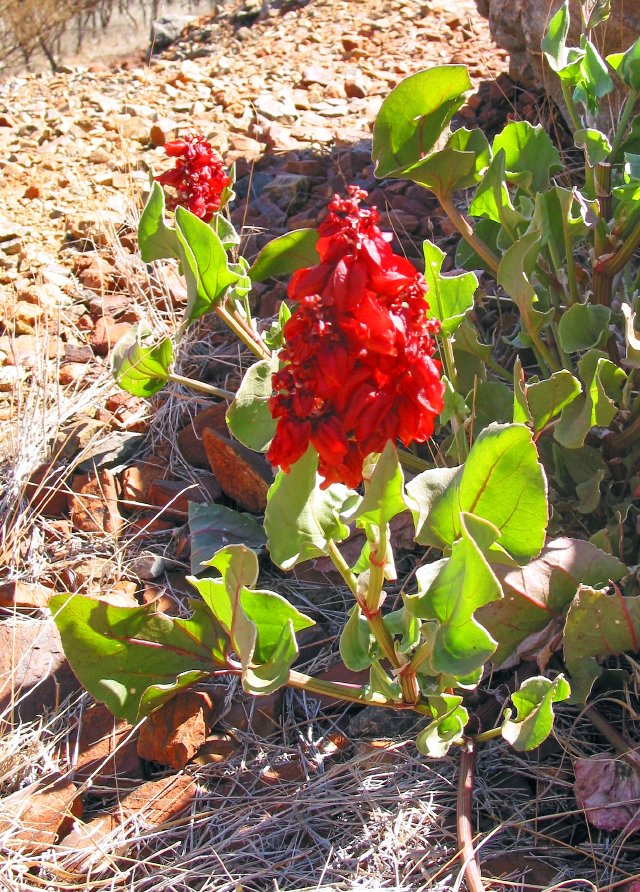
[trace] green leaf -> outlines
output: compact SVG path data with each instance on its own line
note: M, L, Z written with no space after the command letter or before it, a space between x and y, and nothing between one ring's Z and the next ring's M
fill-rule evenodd
M539 746L551 734L554 718L553 704L567 700L571 693L570 687L563 675L559 675L552 681L542 676L533 677L524 681L518 691L513 693L511 698L517 713L516 718L511 720L511 710L506 710L506 717L502 726L502 736L518 751L529 751Z
M513 121L508 123L494 139L492 147L494 156L504 150L506 179L531 195L548 189L551 174L563 169L559 153L542 125L532 126L528 121Z
M269 401L273 392L272 375L278 364L277 355L271 360L262 360L252 365L246 372L234 399L226 413L227 424L234 437L247 447L257 452L266 452L275 434L277 423L273 418L269 409Z
M622 304L621 309L624 319L624 324L626 347L625 361L631 368L640 368L640 339L636 333L634 323L635 323L636 315L631 306L627 304Z
M568 371L563 369L552 374L550 378L526 385L526 397L528 406L531 413L535 434L539 433L554 418L581 393L582 388L579 381Z
M235 650L240 657L243 667L249 664L256 645L257 633L255 625L248 618L244 611L240 600L243 589L254 584L258 575L258 561L255 553L243 545L227 545L221 549L203 565L219 570L220 578L203 578L187 577L187 581L195 588L229 637Z
M617 53L606 57L607 62L614 68L625 85L632 90L640 90L640 38L638 38L630 48L625 53Z
M540 631L551 623L557 622L564 615L580 584L600 586L611 580L620 580L627 572L625 565L586 541L562 537L547 543L538 557L523 567L510 567L493 562L492 567L502 586L504 597L480 609L475 617L499 643L493 658L495 665L500 666L528 636Z
M203 564L209 561L217 550L229 544L243 544L250 548L260 549L267 542L262 526L250 515L236 511L219 504L200 504L189 502L189 526L191 550L191 574L197 575L203 572Z
M248 271L253 282L261 282L268 278L294 272L299 269L316 265L321 261L316 248L318 237L318 233L316 229L309 228L291 231L274 239L262 248L253 264Z
M601 305L576 303L563 312L558 327L558 334L562 348L568 353L585 350L595 347L609 336L608 326L611 313L609 308Z
M230 248L237 247L240 243L241 239L230 221L222 213L216 213L210 224L226 251Z
M135 396L148 398L162 389L168 381L169 367L173 361L173 348L169 338L165 338L154 347L145 343L154 339L149 328L143 325L134 326L118 341L111 354L111 365L113 376L120 387Z
M488 165L490 160L490 150L488 142L482 131L478 129L471 131L461 127L451 134L445 146L439 151L434 152L406 172L406 177L414 182L431 190L442 199L450 196L453 192L471 187L481 179L480 171Z
M230 269L226 251L220 239L211 227L185 208L178 206L175 213L176 231L180 243L183 268L187 281L188 301L184 316L184 324L191 322L208 312L222 300L228 287L240 279L240 275Z
M341 511L356 498L355 493L339 483L320 490L320 479L317 474L318 456L310 446L304 456L292 466L289 474L280 471L268 492L264 526L272 559L276 565L287 571L304 560L327 554L328 539L339 542L348 536L349 529L340 519Z
M517 423L533 423L533 416L529 407L527 399L527 388L520 358L521 357L517 356L514 363L513 380L514 395L513 410L513 421Z
M269 591L243 589L240 595L241 605L246 616L255 624L257 631L257 641L251 662L260 664L270 661L280 646L283 631L291 627L294 633L315 625L314 620L302 613L279 594Z
M453 116L463 103L466 92L472 87L466 67L461 65L442 65L419 72L405 79L393 89L383 102L374 125L372 157L375 163L375 175L381 178L391 176L403 176L405 172L425 158L432 150Z
M417 749L424 755L433 758L441 758L445 756L453 742L460 739L469 720L469 714L465 707L461 705L462 697L458 695L443 694L438 697L429 697L429 703L435 717L433 721L417 735L416 742Z
M510 389L505 383L492 380L488 380L479 383L475 389L475 393L471 393L468 398L470 402L473 401L474 419L474 429L481 430L493 422L511 422L513 406L513 395Z
M473 216L486 218L505 227L511 239L515 239L515 227L525 219L513 206L506 182L506 156L503 148L495 154L476 191L474 198L469 207L469 213Z
M545 34L541 43L541 48L552 70L559 73L568 63L566 42L569 31L570 21L569 0L564 0L562 5L550 20Z
M456 265L467 270L483 270L493 276L493 272L465 239L460 239L456 248L455 261ZM501 252L497 245L497 239L502 229L499 223L486 218L482 218L473 224L474 235L498 256Z
M528 233L513 244L504 254L499 265L497 280L518 307L525 332L531 335L537 332L552 319L555 311L551 309L544 313L534 308L538 299L531 281L539 250L542 235L537 230Z
M371 666L376 658L375 640L372 635L368 622L362 614L360 607L356 603L349 612L349 616L341 634L339 645L340 655L345 666L352 671L361 671Z
M375 466L365 488L365 494L353 516L358 527L365 528L372 526L382 528L396 516L411 507L417 510L417 506L404 493L404 477L395 446L392 441L388 441Z
M613 148L606 135L597 129L589 128L585 129L577 130L573 133L575 146L583 150L590 166L594 167L608 158Z
M189 620L172 619L149 605L137 608L121 608L84 596L72 594L62 594L53 596L49 605L60 634L64 650L71 667L81 683L98 700L106 704L113 714L133 724L161 704L170 694L198 681L226 664L228 640L221 627L203 605L191 602L193 613ZM143 697L149 688L163 688L149 692L143 703Z
M564 634L564 650L565 664L572 679L573 697L575 701L585 702L595 679L600 675L601 669L597 659L620 655L626 651L637 653L640 648L640 597L624 597L617 588L614 594L608 595L605 591L583 586L578 591L568 611Z
M178 239L175 230L167 226L164 221L165 203L164 191L158 182L154 181L138 225L138 242L142 260L146 263L165 258L176 258L180 257Z
M450 558L446 562L427 590L405 598L405 603L412 614L426 620L435 620L438 624L433 643L431 658L431 670L457 677L467 675L482 666L495 650L497 643L473 615L476 610L502 596L500 585L485 556L486 552L498 537L499 531L490 523L472 515L462 514L460 518L460 538L453 544Z
M373 699L378 695L389 701L402 701L402 694L400 684L396 681L392 680L381 666L379 661L376 660L371 666L370 673L370 680L367 689L367 694L368 698Z
M582 103L588 111L596 115L599 110L599 100L614 89L614 84L608 72L606 64L595 46L590 40L583 38L582 42L585 55L580 62L580 76L573 94L574 101Z
M276 351L283 347L285 343L284 331L286 324L291 317L291 311L286 303L283 300L279 306L277 318L273 321L269 330L262 333L264 340L270 350Z
M477 277L471 272L454 275L441 275L441 269L445 254L429 240L424 240L423 247L425 262L425 271L424 276L428 286L429 318L437 318L440 322L443 335L451 335L461 323L466 313L473 305L473 297L478 285Z
M622 398L622 386L626 378L625 372L611 361L605 353L595 350L589 350L578 363L579 376L584 384L584 392L573 400L563 411L554 431L555 439L565 447L576 449L583 445L585 437L594 425L608 426L618 412L616 402Z
M217 552L207 565L218 570L222 576L218 579L187 577L228 634L241 661L243 669L243 687L253 693L266 694L282 686L287 678L288 669L298 653L294 632L313 626L314 622L277 593L251 589L258 576L258 562L255 553L241 545L229 545Z
M547 519L546 481L530 431L523 424L492 424L481 432L473 444L465 465L451 470L437 478L431 470L419 475L406 488L419 505L417 542L441 547L452 545L461 534L460 512L471 513L492 523L500 531L499 543L515 560L527 560L539 552L543 545ZM441 486L437 488L428 484L437 480ZM425 486L423 479L426 475L432 475Z

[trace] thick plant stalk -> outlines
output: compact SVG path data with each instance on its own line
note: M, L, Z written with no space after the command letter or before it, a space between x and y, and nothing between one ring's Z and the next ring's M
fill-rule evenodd
M500 260L488 246L480 239L475 234L472 227L469 222L457 209L451 199L437 196L440 203L443 209L457 230L478 255L487 265L495 276L497 273Z
M458 847L463 865L465 879L470 892L486 892L482 879L474 846L472 817L473 809L473 794L475 767L476 750L473 742L469 741L461 748L460 761L460 770L457 793L457 814L456 818Z

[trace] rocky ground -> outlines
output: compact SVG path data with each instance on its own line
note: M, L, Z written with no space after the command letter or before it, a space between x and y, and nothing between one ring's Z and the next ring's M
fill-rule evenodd
M250 260L265 242L288 229L315 225L332 194L352 181L367 189L408 255L417 258L425 236L449 248L456 240L426 192L398 181L381 188L371 173L371 127L385 94L406 75L435 63L467 63L477 91L462 116L492 132L512 113L535 121L545 101L514 86L504 73L507 64L471 0L320 0L273 3L269 15L257 17L262 4L233 0L216 19L199 19L148 65L137 59L14 78L0 85L0 448L3 452L0 617L0 716L6 731L0 742L0 843L7 855L0 873L14 888L247 889L453 888L457 871L451 825L453 762L426 769L393 729L285 694L253 705L232 689L217 687L187 696L134 732L79 692L45 608L52 591L80 591L123 606L156 601L160 609L181 610L190 554L186 528L187 502L220 503L260 514L265 490L224 436L224 407L175 389L148 404L118 391L110 381L109 354L118 338L143 317L159 332L173 332L185 294L174 268L147 269L137 257L135 225L151 172L165 169L164 142L193 129L203 132L238 171L233 221L243 234L242 251ZM182 369L232 388L246 359L208 320L185 343ZM342 609L341 592L315 566L296 587L318 616L320 632L306 643L305 657L330 675L330 642ZM488 850L488 873L517 878L526 869L540 886L567 872L530 857L531 841L520 844L514 816L504 840ZM485 795L490 830L502 821L505 796L524 807L531 802L530 766L524 761L503 788ZM260 317L272 316L285 286L271 283L254 294ZM569 826L560 847L576 844ZM508 847L515 854L499 863L498 852Z

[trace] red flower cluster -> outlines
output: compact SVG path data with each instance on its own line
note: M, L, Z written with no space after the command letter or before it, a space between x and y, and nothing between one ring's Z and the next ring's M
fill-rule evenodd
M200 134L190 134L181 139L168 143L164 146L167 156L177 158L175 167L155 178L161 185L174 187L179 195L169 203L174 208L178 205L185 207L208 224L220 207L222 193L231 182L224 169L222 160L209 143Z
M398 438L405 444L425 441L433 434L435 417L443 408L443 385L440 378L440 363L432 358L435 347L432 335L439 330L439 322L427 320L426 284L422 276L407 259L394 254L389 244L392 237L378 228L379 214L375 208L365 209L359 204L368 194L351 185L347 200L335 195L329 206L329 215L319 228L318 250L321 264L294 273L287 294L298 305L284 328L286 344L280 355L283 366L273 376L274 394L268 405L278 425L267 458L287 472L312 443L319 455L319 470L325 487L337 481L354 488L361 482L363 461L369 453L382 451L387 441Z

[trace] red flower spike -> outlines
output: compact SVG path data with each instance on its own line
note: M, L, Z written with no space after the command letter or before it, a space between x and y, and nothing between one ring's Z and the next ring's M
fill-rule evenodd
M273 377L272 415L278 421L276 433L266 457L287 472L312 443L318 454L323 488L338 481L354 488L361 482L363 461L370 452L381 452L387 441L399 439L404 445L427 440L433 434L435 417L442 411L444 387L440 378L440 363L433 359L439 322L427 319L426 282L410 262L392 252L390 235L380 231L378 210L360 207L367 193L352 186L346 199L335 196L329 206L329 214L319 228L318 249L320 264L295 272L290 281L288 295L298 305L284 328L285 346L280 355L283 366Z
M183 206L208 224L220 207L222 193L232 183L224 169L222 160L209 143L200 134L190 134L181 139L168 143L164 147L167 155L176 159L175 167L154 178L162 185L176 189L178 195L169 198L169 207Z

